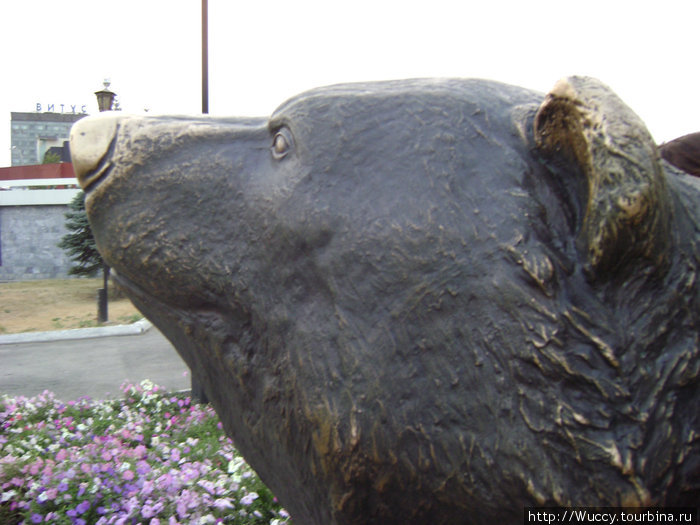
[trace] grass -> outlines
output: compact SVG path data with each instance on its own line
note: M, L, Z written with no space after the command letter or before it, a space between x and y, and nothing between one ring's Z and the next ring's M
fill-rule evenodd
M102 278L88 279L79 279L61 279L0 283L0 334L4 334L82 328L98 326L97 317L97 290L103 286ZM111 324L130 324L143 317L129 300L115 293L116 288L110 285L109 317Z

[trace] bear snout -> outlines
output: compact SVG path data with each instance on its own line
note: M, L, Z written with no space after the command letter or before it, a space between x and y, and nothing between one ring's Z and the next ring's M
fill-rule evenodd
M111 112L107 112L79 120L72 128L70 135L70 146L73 165L76 176L82 188L86 190L103 175L104 170L100 169L109 153L116 136L119 121L126 117Z

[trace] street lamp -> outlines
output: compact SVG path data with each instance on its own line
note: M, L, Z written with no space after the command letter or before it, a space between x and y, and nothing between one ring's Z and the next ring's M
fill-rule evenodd
M111 83L107 78L103 82L103 89L99 91L95 92L97 98L98 106L100 112L108 111L112 110L113 102L116 96L116 94L108 89Z
M110 271L110 266L105 262L103 262L103 275L104 281L103 288L98 290L98 322L103 323L108 322L108 283ZM98 107L100 112L111 111L116 94L109 89L111 82L105 78L103 85L103 89L94 93L97 99Z

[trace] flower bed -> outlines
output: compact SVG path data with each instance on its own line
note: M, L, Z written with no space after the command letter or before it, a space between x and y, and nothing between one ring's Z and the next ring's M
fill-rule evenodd
M224 523L277 525L291 523L288 515L237 452L223 432L218 418L210 406L193 404L188 396L167 394L148 380L138 385L123 385L125 400L96 402L86 398L64 403L48 392L33 398L0 398L0 524L51 523L77 525L130 524L159 525Z

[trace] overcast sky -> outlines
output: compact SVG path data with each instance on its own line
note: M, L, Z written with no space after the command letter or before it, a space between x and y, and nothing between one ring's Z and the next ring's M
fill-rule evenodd
M652 2L644 0L507 0L442 0L410 1L357 0L338 2L331 0L209 0L210 74L210 114L256 116L268 115L285 99L308 88L340 82L419 77L470 77L487 78L546 91L561 77L576 74L596 76L612 87L644 120L658 143L700 130L698 33L699 0L668 0ZM97 113L94 93L108 76L124 112L195 113L201 111L201 0L23 0L2 2L0 9L0 49L3 75L0 84L0 166L10 165L10 111L35 111L37 103L55 108L86 105L89 113Z

